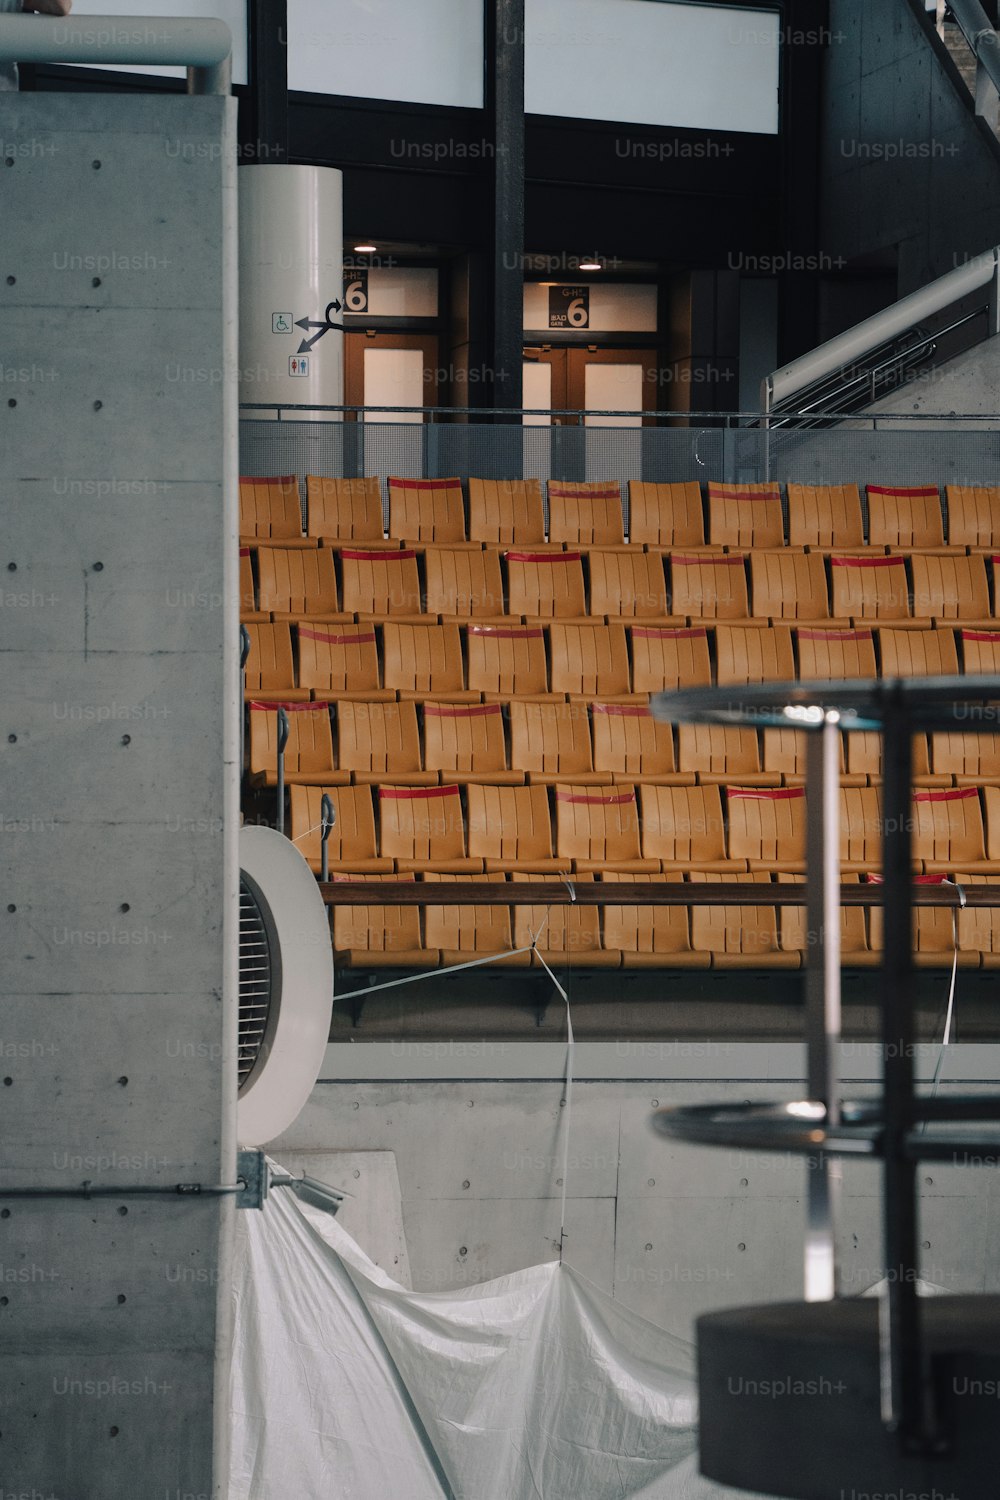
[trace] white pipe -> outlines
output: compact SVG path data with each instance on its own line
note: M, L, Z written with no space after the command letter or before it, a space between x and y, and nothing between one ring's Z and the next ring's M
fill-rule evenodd
M20 14L0 15L0 60L29 63L70 64L180 65L195 70L203 79L194 78L197 93L206 91L196 85L206 77L213 82L213 92L228 92L228 61L233 46L230 29L222 20L148 16L131 17L98 15L60 17Z

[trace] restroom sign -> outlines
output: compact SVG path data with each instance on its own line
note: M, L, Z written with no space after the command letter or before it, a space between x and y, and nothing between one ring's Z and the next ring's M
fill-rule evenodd
M309 373L310 356L306 355L297 355L295 356L290 356L288 361L289 375L295 377L308 377Z
M549 312L548 325L550 329L586 329L589 325L589 286L549 286Z

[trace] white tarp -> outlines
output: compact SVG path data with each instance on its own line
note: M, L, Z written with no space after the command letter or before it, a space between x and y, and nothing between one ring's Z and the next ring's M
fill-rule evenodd
M238 1214L232 1402L233 1418L230 1500L442 1500L627 1500L700 1500L737 1493L709 1484L696 1473L696 1397L689 1346L626 1309L572 1270L553 1262L455 1292L427 1294L406 1290L384 1275L331 1216L304 1206L287 1190L273 1190L263 1210Z

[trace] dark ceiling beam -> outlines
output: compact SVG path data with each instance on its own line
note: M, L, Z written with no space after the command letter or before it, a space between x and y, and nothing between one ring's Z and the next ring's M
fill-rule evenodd
M492 402L496 407L517 408L522 404L525 126L524 111L524 0L487 0L487 109L492 147L493 192L492 293Z
M256 162L279 163L288 161L289 129L288 90L287 0L248 0L249 48L249 84L246 101L247 107L246 128L241 124L241 144L244 159Z

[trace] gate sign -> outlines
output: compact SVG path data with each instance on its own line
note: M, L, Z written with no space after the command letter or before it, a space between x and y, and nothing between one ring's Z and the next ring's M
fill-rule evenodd
M368 267L347 267L344 273L344 313L365 313L368 309Z
M589 325L589 286L549 286L549 310L548 327L554 329L586 329Z

